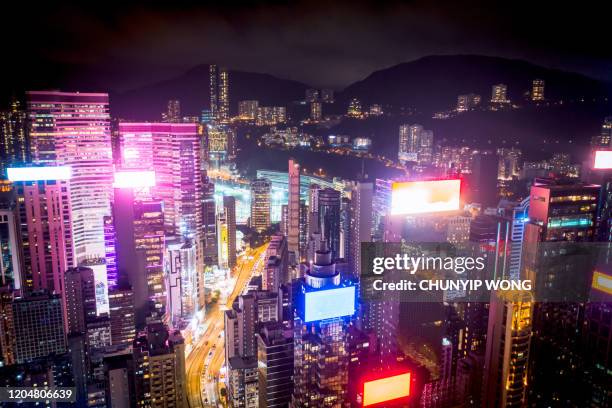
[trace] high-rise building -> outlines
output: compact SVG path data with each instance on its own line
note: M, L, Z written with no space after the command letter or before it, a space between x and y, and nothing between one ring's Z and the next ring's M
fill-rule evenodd
M204 281L203 277L198 276L196 268L196 249L194 244L189 240L183 240L178 237L166 241L165 272L167 299L167 312L173 327L180 328L182 323L190 320L198 311L203 310L205 305L204 298Z
M332 253L324 245L316 254L314 263L308 266L304 276L298 283L298 298L295 302L293 331L294 345L294 388L291 407L350 407L348 392L349 366L348 327L355 313L356 301L356 288L349 282L343 281L332 259Z
M200 151L201 147L197 124L191 123L135 123L121 122L119 127L122 157L122 170L155 170L155 186L151 186L151 194L153 198L163 201L165 227L169 234L194 237L196 233L201 214L201 195L202 187Z
M168 328L161 323L152 323L147 325L145 332L135 340L133 351L135 370L135 376L136 406L153 406L162 408L183 407L187 405L185 370L184 342L179 332L169 333Z
M447 232L447 236L446 241L452 244L458 244L467 242L469 239L470 229L470 225L472 217L465 215L456 215L458 216L449 217L448 221Z
M601 127L601 131L599 135L593 137L591 141L591 145L593 149L601 148L606 149L612 147L612 116L607 116L609 117L605 117Z
M22 109L19 101L13 100L8 111L0 111L0 178L5 178L7 168L20 163L25 163L30 160L28 135L27 126L27 116L26 111Z
M527 393L529 352L532 324L533 296L528 292L493 291L489 312L487 338L484 369L484 401L486 407L514 407L525 406Z
M288 220L287 226L288 232L287 236L288 242L288 250L290 253L290 257L294 257L295 263L299 258L299 227L300 195L300 166L294 159L290 159L288 167L289 180L288 187Z
M310 120L316 122L321 121L322 117L322 103L317 101L314 101L310 103Z
M77 262L89 258L104 257L103 217L110 214L110 202L112 197L113 163L109 111L109 98L107 93L89 93L46 91L32 91L26 93L32 160L35 164L62 166L69 166L73 169L70 184L70 199L72 210L74 253Z
M373 184L368 182L357 182L352 190L351 209L351 218L350 225L351 231L350 238L350 252L349 259L351 263L351 270L357 278L361 273L361 242L372 242L373 210Z
M177 123L181 122L181 114L180 101L174 99L168 101L167 106L166 112L162 113L162 122L171 123Z
M545 84L544 80L540 79L535 79L532 81L531 96L531 100L534 101L541 101L545 99L545 94L544 92L545 88Z
M229 119L229 73L227 68L210 65L210 99L211 111L214 117L218 120L223 121Z
M69 268L64 275L64 300L66 331L67 334L78 333L82 334L86 333L87 327L87 322L97 317L95 285L94 272L92 268L82 267Z
M362 106L360 101L356 98L352 98L349 104L347 111L347 116L350 117L354 118L358 118L362 117L363 112L362 111Z
M202 246L203 260L205 265L211 266L217 264L217 247L216 212L216 205L214 195L214 184L210 179L205 172L203 172L202 193L202 231L200 235Z
M250 222L251 228L255 229L258 233L267 230L271 224L270 218L271 210L271 184L269 180L265 179L255 179L251 184L251 211Z
M259 126L273 126L287 122L287 114L286 107L282 106L259 106L257 110L256 125Z
M42 358L54 355L60 355L66 353L66 339L62 309L62 301L59 295L37 292L25 297L15 299L12 304L13 332L13 348L16 364L23 364L28 363L38 358Z
M11 202L0 203L0 286L10 287L14 289L21 289L22 267L20 257L20 238L18 234L18 228L17 215L15 203Z
M290 402L293 391L293 342L292 333L284 328L283 323L265 323L257 335L257 355L259 408L286 408Z
M476 94L471 93L471 94L458 95L457 101L456 112L465 112L469 111L479 105L481 101L481 96Z
M402 163L411 162L416 162L421 165L431 164L433 157L433 132L430 130L425 130L422 125L415 124L413 125L401 125L399 129L399 143L398 158Z
M127 347L131 345L136 335L136 321L134 297L134 293L126 279L109 289L109 311L111 334L111 339L112 345Z
M9 180L13 182L16 195L16 209L19 226L21 255L23 267L21 281L23 287L27 291L44 289L61 294L63 290L63 273L70 267L74 266L73 226L76 227L71 216L74 207L70 201L70 187L71 169L67 167L25 167L8 169Z
M230 162L236 158L236 131L232 128L226 125L208 125L207 127L208 155L210 166L217 168L224 164Z
M498 180L503 181L511 180L519 177L520 173L520 164L522 156L522 150L515 148L497 148L497 154L499 158L498 171Z
M289 261L287 245L287 240L285 236L279 234L272 237L266 252L266 265L264 269L262 287L265 290L276 292L281 285L290 282L288 263Z
M318 191L318 217L319 231L323 239L328 243L332 256L334 260L340 257L340 238L341 204L340 191L329 188Z
M240 101L238 107L239 113L239 117L244 120L255 120L257 116L257 111L260 103L256 100L246 100L244 101Z
M476 202L486 206L496 206L499 200L497 190L498 160L497 156L489 152L479 152L473 155L472 173L469 177L470 184L469 185L468 202Z
M497 84L492 86L492 91L491 102L494 103L508 103L510 102L507 96L507 85L503 84Z
M236 204L234 196L223 196L223 211L217 215L217 236L218 240L217 244L218 252L218 263L221 268L230 269L234 267L236 263Z

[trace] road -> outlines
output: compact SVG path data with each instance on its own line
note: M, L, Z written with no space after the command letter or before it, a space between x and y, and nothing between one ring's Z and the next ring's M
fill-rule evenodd
M219 399L218 378L222 366L224 362L224 339L223 335L224 317L224 310L230 307L234 301L246 288L252 276L260 273L263 267L263 260L268 244L249 250L243 257L239 257L237 264L231 274L237 282L224 305L215 304L208 310L204 323L205 331L187 358L186 363L187 390L189 407L194 408L217 407L220 403Z

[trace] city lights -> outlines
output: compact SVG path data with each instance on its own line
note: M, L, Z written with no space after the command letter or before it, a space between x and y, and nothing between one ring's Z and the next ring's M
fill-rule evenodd
M396 182L392 184L391 201L391 215L408 215L415 214L434 213L458 210L460 205L460 195L461 181L457 179L452 180L415 181L403 182Z
M29 167L7 168L7 176L9 181L14 182L35 181L54 180L69 180L71 177L71 168L67 166L57 166L53 167Z

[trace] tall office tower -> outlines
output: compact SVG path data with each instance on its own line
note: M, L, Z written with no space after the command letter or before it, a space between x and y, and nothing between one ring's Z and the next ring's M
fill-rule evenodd
M305 101L311 103L317 101L319 98L319 91L316 89L306 89L305 94Z
M310 212L306 204L306 200L300 200L299 227L300 225L299 234L299 244L300 258L300 262L304 261L308 243L309 235Z
M168 123L129 123L119 123L122 155L122 168L126 170L154 170L156 183L150 190L153 198L163 201L164 209L164 219L166 230L169 234L192 237L196 234L201 214L201 192L202 188L200 150L201 146L197 128L197 124L191 123L172 124Z
M10 202L4 203L0 202L0 286L6 286L15 289L21 289L22 268L20 262L20 256L19 252L20 238L18 234L18 227L16 207L14 202Z
M196 249L194 244L189 240L183 240L176 236L174 239L170 239L166 242L165 271L167 295L167 312L170 318L171 323L171 327L180 328L182 323L190 320L199 311L204 309L205 306L204 295L205 297L203 277L199 277L196 271Z
M596 220L601 186L584 184L558 184L537 179L530 192L529 222L525 225L523 255L522 278L531 280L538 298L534 306L533 319L533 336L531 342L529 374L529 403L536 406L552 405L559 401L566 401L568 405L583 406L581 388L575 381L581 374L582 357L580 332L584 324L584 304L577 301L584 296L584 290L590 288L595 267L596 256L585 255L585 246L575 243L594 241L596 234Z
M106 402L110 407L126 408L134 406L136 402L136 398L134 394L134 378L133 355L131 352L124 352L105 356L103 360L103 367L105 388Z
M273 235L265 255L266 263L263 275L262 289L276 292L281 285L289 283L291 279L289 275L289 270L288 265L289 261L287 245L287 239L282 235Z
M136 321L134 297L134 292L126 279L109 289L109 311L111 334L111 339L112 345L126 347L131 345L136 335Z
M294 390L292 398L292 407L349 407L348 386L349 374L348 327L355 313L356 299L356 288L349 281L343 281L332 259L332 252L324 246L317 252L314 263L310 264L304 276L298 283L298 298L295 303L294 318Z
M6 174L6 169L11 166L20 163L25 163L30 160L28 135L27 128L27 114L21 107L19 101L13 100L9 110L5 111L0 111L0 178L4 178Z
M469 192L467 202L476 202L482 204L484 207L489 206L496 207L499 201L497 189L498 159L496 155L488 152L479 152L473 156L472 174L469 177Z
M217 247L216 212L216 205L214 195L214 183L210 180L205 172L203 172L202 195L202 232L200 237L203 248L203 260L205 265L211 266L217 264Z
M97 314L94 272L92 268L82 267L69 268L64 275L64 301L66 332L67 334L76 333L86 333L86 322L95 318Z
M503 84L492 85L492 91L491 102L494 103L508 103L510 102L507 96L507 85Z
M62 301L60 295L37 292L22 298L15 299L12 304L12 312L14 333L13 338L13 347L16 364L26 364L38 358L43 358L52 355L60 355L66 352L66 339L62 309Z
M231 270L236 264L236 253L237 249L236 238L236 199L232 196L223 196L223 214L225 215L227 232L226 231L227 247L227 265Z
M401 125L399 129L399 142L398 159L402 162L418 162L418 153L420 146L422 133L424 132L423 126L416 124L412 125ZM433 135L431 135L431 142L433 145Z
M109 214L112 195L113 164L109 114L109 99L106 93L75 93L52 91L32 91L26 93L27 101L32 161L44 165L69 166L73 169L70 184L70 199L72 210L74 253L76 262L89 258L98 258L104 256L103 217Z
M337 259L340 255L340 209L341 205L340 192L331 188L326 188L319 191L318 196L318 223L320 232L323 240L327 242L332 255L332 259Z
M523 248L525 226L529 219L529 196L519 203L502 201L498 208L498 212L502 220L510 224L505 229L509 234L509 239L502 239L506 242L509 241L509 248L505 249L507 253L508 261L507 269L504 274L506 278L510 279L519 280L521 276Z
M45 289L51 292L63 293L63 273L68 268L74 266L73 235L73 221L71 217L73 206L70 201L70 185L71 170L67 167L33 167L31 168L10 168L8 172L9 180L13 182L17 199L17 214L21 240L20 244L23 268L21 282L23 288L27 291Z
M209 87L210 101L210 112L212 117L216 118L218 114L219 105L218 94L218 74L216 65L211 64L209 67L209 81L210 89Z
M369 182L358 182L353 186L351 205L352 206L350 228L351 226L350 254L349 258L351 262L351 270L357 278L361 273L361 242L372 242L373 210L373 184Z
M391 193L393 180L381 179L376 179L374 187L373 208L373 213L374 217L373 222L373 233L376 239L382 238L382 230L384 217L388 214L391 207Z
M498 174L497 176L498 180L503 181L511 180L519 177L520 173L520 165L522 154L521 149L511 148L498 148L497 153L499 162L498 167Z
M234 407L257 407L258 386L257 365L257 340L255 336L261 324L268 322L277 322L279 315L278 293L266 291L252 291L240 297L233 304L231 309L225 312L224 318L225 336L225 358L228 370L228 397Z
M423 130L420 135L419 142L417 149L417 161L420 166L432 164L433 156L433 144L434 142L433 131L429 130Z
M315 101L310 103L310 119L311 121L318 122L322 120L322 103L317 101Z
M210 99L211 111L214 117L218 120L227 120L229 117L229 73L227 69L223 67L219 67L215 65L210 65Z
M465 112L470 110L474 108L480 104L481 100L481 96L476 94L470 93L472 94L459 95L457 99L457 103L456 110L458 112Z
M166 112L162 113L162 122L171 123L178 123L182 121L181 116L180 100L173 99L169 101L168 99Z
M239 109L239 118L246 120L255 120L257 115L257 110L259 106L259 102L256 100L245 100L239 102L238 111Z
M251 209L250 226L258 232L266 231L271 225L270 217L271 205L271 184L269 180L265 179L256 179L251 182Z
M258 378L259 408L284 408L289 405L293 391L293 342L292 333L284 328L283 323L265 323L257 335L257 356Z
M126 277L133 291L137 327L143 327L146 318L149 314L148 305L152 301L156 312L163 313L165 302L165 293L163 277L164 242L164 224L163 203L156 201L150 201L144 202L135 200L135 190L146 187L152 187L154 180L152 172L118 172L116 178L113 207L112 205L115 240L115 248L118 282ZM127 179L125 183L119 181L125 177L121 175L126 173Z
M232 128L226 125L207 125L208 154L208 158L210 165L217 168L232 161L236 158L236 131Z
M528 292L494 291L492 295L489 314L484 371L484 401L486 407L518 407L526 405L526 396L528 380L528 367L532 320L533 296Z
M531 100L534 101L541 101L545 99L545 92L544 94L545 86L545 81L541 79L535 79L532 81L531 96Z
M0 290L0 367L9 366L15 364L14 345L14 326L12 310L12 305L15 295L15 291L7 287L2 287Z
M146 326L145 332L134 341L133 356L134 361L136 406L140 407L153 406L162 408L181 407L187 406L186 389L184 343L183 339L178 331L172 333L161 323L151 323Z
M340 236L339 243L338 258L344 259L344 263L350 263L350 243L352 239L351 234L351 217L352 219L351 210L351 203L349 199L342 196L340 204L340 213L339 224Z
M300 209L300 165L293 159L289 159L288 170L288 210L287 227L288 231L287 235L288 243L288 250L290 253L290 259L292 256L295 264L299 258L299 223L300 217L299 213Z

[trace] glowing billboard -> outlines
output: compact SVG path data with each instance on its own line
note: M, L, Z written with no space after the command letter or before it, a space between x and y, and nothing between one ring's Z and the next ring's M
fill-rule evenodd
M51 180L67 180L71 178L71 168L68 166L52 166L48 167L25 167L7 168L7 177L9 181L14 182L34 181Z
M410 396L410 388L411 374L408 372L388 377L365 382L363 390L363 406L365 407L396 400Z
M596 289L609 295L612 295L612 276L606 274L595 270L593 277L592 288Z
M151 187L155 186L155 171L119 171L114 173L114 181L113 188L140 188Z
M402 182L394 182L392 186L391 199L391 215L405 215L442 212L458 210L460 207L460 192L461 182L458 178L451 180L416 181Z
M594 165L594 169L612 169L612 150L606 151L608 150L600 150L595 152Z
M304 321L309 322L348 316L352 316L355 312L355 303L356 295L354 286L348 286L344 287L340 287L307 292L304 295Z

